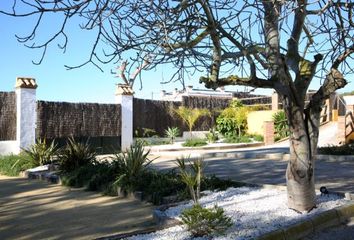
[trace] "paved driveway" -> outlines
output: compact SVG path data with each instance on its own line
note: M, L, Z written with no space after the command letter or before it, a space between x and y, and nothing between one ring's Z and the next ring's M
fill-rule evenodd
M286 185L285 174L288 161L282 160L271 159L264 157L251 157L254 155L268 154L273 155L277 153L284 153L288 152L288 148L278 147L273 148L261 148L249 150L243 150L233 151L229 153L241 153L246 158L240 157L223 157L205 158L206 168L205 170L206 174L214 174L219 177L224 178L229 178L234 180L252 183ZM335 157L332 159L319 159L315 161L315 177L316 187L325 186L330 190L335 191L349 192L354 193L354 161L340 159ZM177 156L163 156L163 155L152 163L156 168L165 169L176 167L175 160ZM190 155L195 156L194 152L179 152L186 156ZM225 151L223 153L225 156Z

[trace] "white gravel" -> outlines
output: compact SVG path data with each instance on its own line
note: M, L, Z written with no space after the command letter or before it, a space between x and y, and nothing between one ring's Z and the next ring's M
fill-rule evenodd
M287 198L286 191L277 189L252 188L246 187L240 188L230 188L225 191L215 192L207 192L205 197L200 198L201 205L208 208L212 208L215 204L224 209L226 214L233 219L234 225L228 230L224 236L219 236L212 238L219 240L253 239L258 236L263 234L292 224L319 213L336 207L349 202L338 195L331 195L321 196L317 193L317 208L308 213L301 214L295 211L288 209L287 204ZM149 234L142 235L138 235L128 238L131 240L177 240L192 239L185 226L176 226ZM191 201L189 204L173 207L166 210L166 214L171 217L179 219L179 215L183 209L193 206ZM205 239L203 238L193 238L196 239Z

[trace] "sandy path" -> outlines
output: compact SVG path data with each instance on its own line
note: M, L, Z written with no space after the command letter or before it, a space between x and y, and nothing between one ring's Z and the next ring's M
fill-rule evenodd
M30 181L23 178L16 178L0 176L0 239L90 239L125 232L141 229L153 225L152 212L153 206L133 200L102 196L96 193L67 188L59 185L54 185L34 180Z

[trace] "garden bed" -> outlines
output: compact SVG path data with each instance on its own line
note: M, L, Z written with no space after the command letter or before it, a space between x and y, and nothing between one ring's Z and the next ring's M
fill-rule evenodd
M200 202L204 207L211 208L216 204L224 209L227 216L231 217L234 225L227 231L225 236L218 236L213 239L254 239L265 234L300 222L317 215L323 212L348 203L349 201L338 195L332 194L321 196L318 192L317 199L317 208L308 213L302 214L292 210L287 207L287 198L285 190L277 189L258 188L250 187L243 187L239 188L229 188L228 190L219 192L207 192L207 196L201 198ZM153 233L133 236L127 239L135 240L164 239L168 240L173 239L189 239L192 238L185 225L179 225L159 231ZM165 211L165 215L176 220L180 220L180 215L183 210L192 206L192 202L169 208ZM200 239L210 239L208 238L197 238Z

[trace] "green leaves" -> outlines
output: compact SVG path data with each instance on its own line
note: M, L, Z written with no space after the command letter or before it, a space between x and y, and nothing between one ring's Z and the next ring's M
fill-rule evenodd
M86 143L76 142L75 138L69 137L71 138L68 138L66 146L61 150L59 157L60 165L60 169L64 171L69 172L74 170L82 166L86 165L95 161L96 157L96 152L90 148L90 146L87 141Z
M29 157L32 162L35 166L38 166L47 164L51 162L54 155L56 155L58 151L57 149L57 145L56 145L53 140L49 145L47 144L45 139L37 139L37 142L26 149L22 149Z
M205 109L191 108L189 108L182 106L175 110L173 111L186 123L188 127L190 132L191 132L197 120L202 116L210 115L210 114L209 110Z
M183 222L188 226L188 230L191 232L194 237L198 237L216 235L220 235L224 233L228 228L232 226L232 222L231 218L225 215L224 210L216 205L211 209L203 208L200 204L196 204L191 208L183 211L181 217Z
M116 165L120 170L120 175L118 175L114 184L115 185L123 187L127 191L134 191L136 186L136 182L145 170L150 163L155 159L149 160L148 157L150 150L144 152L144 148L142 142L136 142L135 144L130 146L130 148L127 152L118 154L116 155L114 160Z
M173 128L168 127L165 131L166 138L167 136L170 140L170 143L173 144L177 136L180 135L180 131L178 127L171 127Z
M239 102L237 101L233 101L228 108L224 109L216 120L217 126L218 131L225 136L233 136L237 135L240 136L243 134L244 130L247 126L247 117L248 113L250 110Z
M182 158L184 157L176 159L176 163L179 169L179 174L181 178L182 182L184 182L187 186L189 190L191 196L194 203L198 203L198 201L200 197L200 187L203 169L204 168L204 164L203 160L199 158L194 160L193 162L188 158ZM186 165L186 160L188 161L188 165Z
M279 111L275 113L274 113L272 117L274 122L275 132L275 136L276 140L278 140L289 136L289 129L286 115L284 111Z

